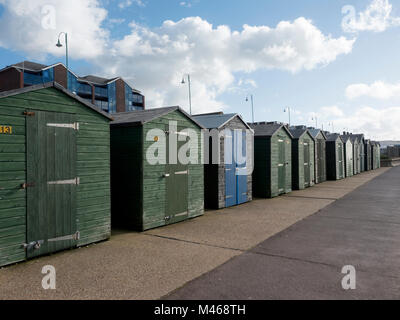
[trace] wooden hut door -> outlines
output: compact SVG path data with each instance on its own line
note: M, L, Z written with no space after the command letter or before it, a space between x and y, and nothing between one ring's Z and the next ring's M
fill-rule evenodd
M303 144L304 158L304 184L305 186L309 186L310 184L310 145L308 142L304 142Z
M324 146L324 140L320 139L318 139L317 142L317 149L316 147L317 152L317 156L316 158L318 162L316 165L318 173L318 182L322 182L323 179L324 165L323 161L324 162L323 158L325 153Z
M27 181L22 187L27 189L27 241L24 245L28 258L61 250L75 246L79 238L79 234L76 224L76 191L79 180L76 174L76 132L80 127L75 121L75 115L62 113L36 111L26 112L27 171Z
M337 143L338 160L339 172L339 178L344 178L344 154L343 145L339 143L338 145Z
M241 130L237 130L239 131L235 131L235 136L234 141L235 145L236 159L236 192L237 195L236 204L241 204L247 202L247 163L246 136L246 132Z
M281 193L285 192L286 188L286 164L285 147L285 143L284 139L279 139L278 142L278 157L279 155L278 162L278 189L279 193Z
M227 128L224 132L224 148L225 170L225 206L228 207L233 206L237 204L237 191L236 172L235 149L237 145L235 141L234 132Z
M188 165L184 164L179 161L179 151L183 145L187 143L188 135L182 131L185 128L178 127L177 132L169 132L170 136L172 133L177 142L176 159L176 163L169 163L166 167L166 174L167 178L166 187L166 216L165 218L166 224L176 223L187 219L189 214L188 209L188 182L189 172ZM169 159L169 153L172 152L169 144L169 140L167 136L167 153L168 151L167 159ZM186 137L185 141L181 141L182 137Z

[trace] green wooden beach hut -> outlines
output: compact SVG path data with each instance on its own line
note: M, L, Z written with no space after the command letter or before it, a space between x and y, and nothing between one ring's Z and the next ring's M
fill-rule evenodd
M309 132L313 137L315 141L315 182L316 184L324 182L327 180L326 171L326 136L323 130L313 128L309 128Z
M350 135L344 134L341 137L344 143L344 151L345 171L345 177L350 177L354 175L354 165L353 158L354 156L353 151L354 153L353 147L353 143L351 138Z
M361 173L365 171L365 141L364 134L353 134L353 136L357 137L358 141L358 167L359 165L358 173Z
M7 129L0 133L0 266L74 247L81 246L110 238L110 148L109 127L111 117L55 83L48 83L0 93L0 126Z
M335 133L331 134L325 131L327 137L326 144L326 152L327 174L327 180L339 180L345 178L345 172L344 149L344 144L342 139L339 134Z
M371 141L371 169L374 170L380 168L380 146L379 142L373 141Z
M314 185L315 175L315 142L313 137L308 130L306 126L295 126L289 128L293 138L292 143L292 190L301 190Z
M253 194L255 197L268 198L275 197L292 191L292 136L287 126L278 122L260 122L249 125L254 131L254 160L253 183Z
M369 171L372 170L372 157L371 140L367 139L365 139L364 149L365 155L365 162L364 160L365 166L365 171Z
M168 107L141 111L137 111L115 114L115 120L111 124L112 219L112 223L116 226L140 231L175 223L204 214L204 167L201 159L202 155L201 126L179 107Z

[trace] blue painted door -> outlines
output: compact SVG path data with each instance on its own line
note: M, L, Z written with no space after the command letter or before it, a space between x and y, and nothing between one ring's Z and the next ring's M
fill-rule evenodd
M237 195L236 204L239 204L247 202L247 174L246 151L246 132L241 130L235 132L234 138L236 157L236 185Z
M225 132L224 155L225 155L225 191L226 198L225 205L228 207L247 202L247 177L246 144L246 132L240 130L234 131L227 129Z
M234 141L234 136L232 131L228 129L225 130L224 148L225 170L225 206L228 207L236 205L236 169L234 149L235 144Z

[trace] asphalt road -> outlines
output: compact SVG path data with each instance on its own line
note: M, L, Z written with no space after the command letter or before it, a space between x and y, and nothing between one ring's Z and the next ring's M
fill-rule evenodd
M400 299L400 166L386 172L326 207L319 212L297 223L204 275L192 281L164 298L171 299ZM342 289L342 268L346 265L353 265L356 271L356 290L346 290Z

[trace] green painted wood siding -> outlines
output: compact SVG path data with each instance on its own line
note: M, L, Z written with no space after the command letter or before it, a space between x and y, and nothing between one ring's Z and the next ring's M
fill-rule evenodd
M254 160L253 183L253 194L255 197L268 198L276 197L282 194L292 192L292 143L291 138L284 129L280 129L271 137L254 137ZM278 183L279 145L279 141L280 139L284 140L285 150L285 156L287 165L285 167L285 186L283 191L279 191Z
M77 114L76 118L80 125L80 129L77 133L77 174L80 178L80 184L77 188L77 226L82 235L78 243L79 246L106 239L110 237L110 169L109 151L110 145L108 120L103 116L93 111L54 88L48 88L0 99L0 114L1 124L13 126L13 135L0 135L0 266L24 260L26 256L21 244L26 242L26 191L19 188L26 180L26 140L25 117L22 113L27 109Z
M293 139L292 144L292 168L293 166L292 175L292 186L294 190L301 190L314 185L315 183L315 144L313 139L309 134L305 134L299 139ZM306 184L305 174L304 145L306 142L309 146L309 157L310 161L309 166L309 176L308 178L309 184Z
M148 131L152 129L163 128L168 128L170 121L177 121L180 128L191 128L198 132L198 164L188 164L189 173L188 178L188 204L189 218L193 218L204 214L204 166L201 162L201 150L203 150L203 144L201 140L201 129L179 111L175 111L153 120L145 124L143 128L143 136L145 140ZM153 141L144 141L143 146L143 173L143 228L144 230L165 225L166 224L165 217L166 203L165 199L166 185L166 180L161 178L166 171L165 165L153 165L149 164L145 157L148 147L154 143Z
M345 165L346 177L350 177L354 175L354 169L353 164L354 166L353 159L353 145L351 141L349 139L344 145Z
M201 129L179 111L174 111L165 115L146 123L142 126L128 127L111 126L112 183L113 224L115 219L117 225L140 231L146 230L166 225L166 179L162 177L166 173L167 165L161 164L154 165L149 163L147 157L147 150L155 141L146 141L146 136L150 130L155 129L168 130L169 121L178 121L178 128L190 128L198 132L198 148L202 150ZM199 152L198 164L188 164L188 218L193 218L204 214L204 165L200 162L201 152Z
M315 165L314 163L315 171L315 183L321 183L326 181L327 179L326 157L326 141L324 137L320 131L317 136L315 138L315 146L314 150L315 156Z

